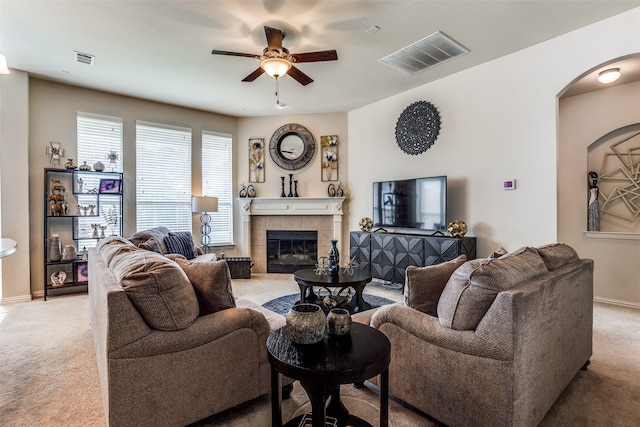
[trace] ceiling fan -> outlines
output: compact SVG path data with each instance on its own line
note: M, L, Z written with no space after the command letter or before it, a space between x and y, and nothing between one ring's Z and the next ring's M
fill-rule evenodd
M261 60L260 67L247 76L242 81L250 83L265 72L269 75L277 79L283 75L287 74L303 85L307 85L314 80L294 66L294 64L308 62L317 62L337 60L337 52L334 50L290 54L288 50L282 46L282 42L285 36L282 30L268 26L264 26L268 46L263 51L262 55L216 50L212 50L212 54L255 58Z

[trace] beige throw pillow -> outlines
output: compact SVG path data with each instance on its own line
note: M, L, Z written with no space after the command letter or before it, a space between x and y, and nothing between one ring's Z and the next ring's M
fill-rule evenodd
M232 290L231 282L231 278L228 266L225 261L191 261L181 258L176 258L176 261L186 274L194 288L199 304L201 316L226 309L236 307L235 300Z
M197 298L189 280L183 271L177 264L158 253L137 248L134 252L122 253L114 256L109 266L110 269L141 316L150 327L154 329L169 331L181 330L190 326L197 318L199 309Z
M446 327L458 330L474 330L482 319L499 292L510 289L527 280L547 272L545 264L535 248L522 248L496 259L478 259L467 262L453 273L443 291L438 304L439 322Z
M466 255L463 254L453 260L434 265L424 267L408 266L406 270L405 288L404 291L405 305L430 315L437 317L437 305L443 290L453 272L467 261Z

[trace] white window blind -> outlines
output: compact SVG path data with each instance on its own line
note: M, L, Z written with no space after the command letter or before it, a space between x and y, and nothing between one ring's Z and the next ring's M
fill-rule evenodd
M77 112L77 164L81 165L86 161L88 165L92 167L98 160L105 164L105 170L109 171L122 172L123 130L123 123L121 118L107 117L87 113ZM115 164L110 164L106 157L112 150L121 157Z
M192 214L191 209L191 130L187 128L181 128L138 121L136 125L136 230L140 231L158 226L164 226L173 231L191 231Z
M77 145L76 149L78 166L86 162L92 168L97 161L101 161L105 166L105 171L123 172L122 156L123 148L123 120L119 118L97 115L89 113L77 112ZM92 223L106 224L106 219L104 215L114 210L119 219L122 209L120 196L101 195L101 204L95 213L99 218L87 216L77 218L78 251L95 246L99 240L90 238L92 234ZM83 176L83 191L88 191L99 188L100 175ZM95 203L96 199L93 195L76 194L78 205L87 206ZM121 157L115 164L110 164L106 155L113 151ZM119 234L121 224L119 222L114 230L109 229L109 234L114 233ZM76 206L70 206L71 212L75 214ZM81 239L85 235L88 239Z
M232 140L230 135L223 135L210 132L203 132L202 137L202 195L218 197L218 212L211 214L212 220L210 225L212 230L210 234L211 246L220 246L233 244L233 209L232 186Z

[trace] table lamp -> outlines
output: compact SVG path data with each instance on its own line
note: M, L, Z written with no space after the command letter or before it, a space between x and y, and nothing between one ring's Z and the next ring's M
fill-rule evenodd
M201 221L201 228L200 226L201 237L200 242L204 253L208 253L209 249L211 226L208 224L212 221L209 212L218 212L218 197L198 196L192 196L192 212L197 213L201 213L200 219Z

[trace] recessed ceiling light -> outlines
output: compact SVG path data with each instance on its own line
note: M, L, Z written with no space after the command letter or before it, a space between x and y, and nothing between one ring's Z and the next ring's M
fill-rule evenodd
M608 69L603 71L599 73L598 80L599 82L607 84L615 81L619 78L621 74L620 72L620 68L611 68L613 69Z

